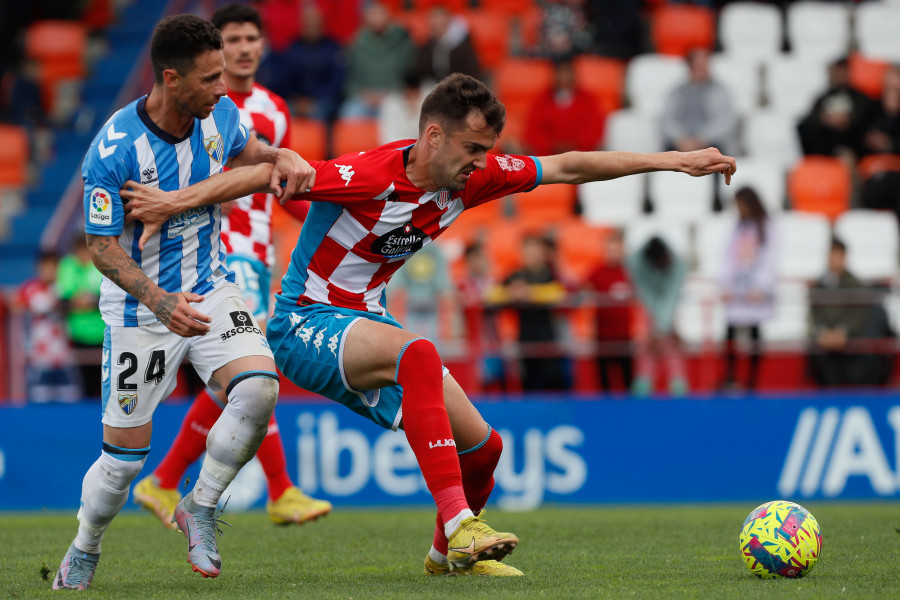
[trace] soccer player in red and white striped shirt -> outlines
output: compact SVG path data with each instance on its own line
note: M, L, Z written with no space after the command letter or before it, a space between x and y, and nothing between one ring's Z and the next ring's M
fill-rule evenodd
M255 82L255 76L263 51L263 40L260 19L256 10L249 5L230 4L213 14L212 22L222 33L226 66L224 77L229 96L239 108L242 125L263 142L274 147L281 147L290 140L290 116L286 103L282 98ZM274 258L272 235L272 204L275 196L267 193L255 193L230 202L223 209L221 236L227 250L227 264L234 274L248 306L264 331L269 313L270 271ZM224 394L203 390L194 401L171 448L153 474L138 482L134 491L135 502L152 512L168 527L172 526L172 513L180 498L177 488L185 471L205 451L207 434L224 408ZM267 433L256 455L268 480L268 514L274 523L302 523L331 512L332 504L305 496L292 482L287 472L285 454L274 413ZM305 203L292 203L285 207L295 216L302 219L306 213Z
M311 161L316 173L310 192L301 197L313 201L266 333L283 374L302 387L329 397L385 428L403 428L439 511L432 545L424 564L429 574L457 572L499 576L522 575L518 570L499 562L518 545L517 536L492 530L480 513L493 489L493 472L502 451L501 436L486 423L463 390L444 367L433 343L402 328L385 309L384 288L391 276L409 256L444 232L462 211L514 192L525 192L538 185L559 183L578 184L664 169L696 176L723 173L729 183L736 162L713 148L684 153L574 152L542 157L489 155L505 124L505 109L482 82L458 73L443 80L425 100L420 114L418 139L392 143L364 152L347 154L330 161ZM262 189L270 183L270 166L210 178L176 196L141 186L123 193L134 201L131 218L140 219L149 230L187 208L224 201L234 189Z

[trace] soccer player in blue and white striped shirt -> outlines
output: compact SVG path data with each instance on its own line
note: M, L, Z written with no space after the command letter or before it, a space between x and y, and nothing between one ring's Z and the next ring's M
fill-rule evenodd
M227 168L274 163L270 185L278 195L311 187L315 172L293 151L264 146L241 125L237 106L225 95L223 41L216 27L193 15L180 15L161 20L150 43L155 82L150 94L122 108L100 129L85 158L83 167L86 238L94 263L104 275L99 306L107 325L103 356L103 452L84 477L78 532L54 578L53 588L85 589L90 585L100 556L100 542L104 532L127 499L130 484L138 474L148 454L154 408L173 391L178 367L185 357L212 388L225 390L229 403L207 437L207 455L195 487L176 508L174 520L189 540L188 562L205 577L217 577L222 566L215 539L217 502L225 488L254 453L265 435L278 393L278 379L270 348L224 261L225 250L220 240L220 211L218 205L197 207L172 217L156 231L145 231L141 222L127 222L120 190L139 183L172 192L205 180L216 186L215 175ZM255 191L230 184L234 199Z

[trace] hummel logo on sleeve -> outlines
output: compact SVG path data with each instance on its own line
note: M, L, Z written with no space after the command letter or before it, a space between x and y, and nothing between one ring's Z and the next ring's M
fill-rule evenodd
M334 164L339 170L342 179L346 182L345 187L349 186L352 177L355 173L352 169L352 165L340 165Z

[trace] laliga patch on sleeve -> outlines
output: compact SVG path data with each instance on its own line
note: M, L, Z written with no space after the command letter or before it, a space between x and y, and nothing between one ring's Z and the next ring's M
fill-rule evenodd
M89 223L97 225L109 225L112 221L112 202L110 193L104 189L99 187L95 187L90 194L89 218L88 216Z

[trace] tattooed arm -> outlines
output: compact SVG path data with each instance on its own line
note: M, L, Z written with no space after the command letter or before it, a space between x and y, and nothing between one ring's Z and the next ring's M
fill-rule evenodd
M192 308L189 303L203 300L203 296L189 292L168 293L155 284L146 276L138 265L121 247L117 237L86 234L87 245L93 261L98 270L119 287L133 296L150 309L169 330L183 337L188 337L207 334L209 328L205 323L211 322L211 318Z

